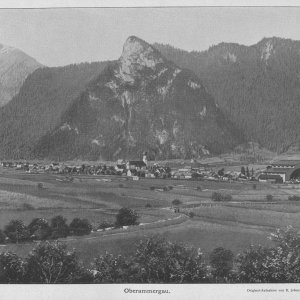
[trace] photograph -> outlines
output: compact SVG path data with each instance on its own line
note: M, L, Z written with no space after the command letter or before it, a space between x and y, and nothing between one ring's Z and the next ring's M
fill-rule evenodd
M86 289L86 299L108 299L115 291L120 298L153 298L180 299L179 294L185 290L187 300L197 298L197 289L210 291L205 299L222 299L222 288L243 290L244 295L239 299L296 299L300 294L300 6L195 5L157 5L157 1L143 6L131 1L122 5L87 5L57 4L26 6L20 1L19 5L0 4L0 289L21 290L42 293L60 289L74 292L72 299L81 299ZM38 294L28 299L38 299ZM60 299L52 294L51 299Z

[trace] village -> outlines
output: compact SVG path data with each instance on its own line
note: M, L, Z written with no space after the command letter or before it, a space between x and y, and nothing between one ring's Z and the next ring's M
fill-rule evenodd
M62 162L53 162L48 164L42 163L19 162L5 161L1 162L2 167L33 174L45 173L60 174L66 176L65 180L72 181L72 175L108 175L123 176L133 180L138 180L142 178L165 179L197 180L201 181L205 180L212 181L226 181L230 182L235 181L256 181L268 183L283 183L300 184L300 160L277 161L268 165L262 165L256 168L240 165L228 166L220 164L210 164L191 159L190 163L183 162L178 166L168 162L163 164L151 161L149 162L147 158L147 153L144 153L142 160L127 160L120 159L115 162L111 162L104 164L69 164Z

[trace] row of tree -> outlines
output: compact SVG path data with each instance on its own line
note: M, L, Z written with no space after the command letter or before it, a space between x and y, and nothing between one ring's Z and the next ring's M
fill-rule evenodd
M67 221L63 216L58 215L52 218L49 223L45 218L34 218L27 227L22 220L12 220L5 226L4 231L0 230L0 243L4 243L9 242L14 243L25 242L35 240L43 240L63 238L72 235L81 236L90 234L92 230L92 224L86 219L74 218L68 226ZM133 225L137 225L138 214L134 210L127 208L121 208L116 215L116 220L113 226L118 227ZM109 224L103 228L112 226Z
M3 231L0 229L0 243L10 242L15 243L24 242L34 240L42 240L62 238L66 237L70 235L85 235L90 233L92 229L92 226L87 219L74 218L68 226L67 221L63 216L58 215L52 218L50 222L43 218L34 218L27 227L22 220L12 220L5 226Z
M68 250L65 244L55 241L40 242L24 259L11 252L0 253L0 283L296 283L300 283L300 238L297 232L289 226L286 230L278 230L270 236L275 245L270 248L259 246L251 246L236 257L231 251L221 248L215 248L209 256L209 263L205 263L203 255L199 249L168 241L160 236L153 236L139 242L136 246L135 252L130 257L118 256L108 253L95 259L89 268L82 265L79 260L75 250Z

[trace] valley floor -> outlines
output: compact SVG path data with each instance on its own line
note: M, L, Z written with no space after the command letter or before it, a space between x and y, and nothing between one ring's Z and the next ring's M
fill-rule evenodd
M64 239L71 248L76 248L82 261L89 264L94 257L103 254L107 251L116 254L130 254L134 249L135 243L144 238L156 234L161 234L174 241L181 242L200 248L205 254L220 246L231 250L235 253L240 252L251 244L258 244L267 245L271 243L267 238L268 234L277 228L291 225L300 230L300 202L287 200L289 195L300 195L300 185L280 185L261 183L256 183L256 189L252 189L254 184L245 182L221 182L176 180L142 179L135 181L119 176L74 176L74 182L63 181L64 175L44 174L30 174L14 170L0 169L0 226L1 230L11 219L22 219L27 225L34 217L41 217L49 219L57 215L62 215L70 222L74 217L87 218L95 227L104 221L114 222L117 211L122 207L128 207L134 209L138 212L140 225L130 227L126 229L116 229L100 232L94 232L87 236L79 237L69 237ZM28 251L33 248L33 243L27 244L9 244L0 246L0 251L13 251L20 255L27 255ZM229 202L216 203L211 200L211 196L214 191L232 195L233 200ZM179 213L175 213L171 202L176 199L182 202ZM273 202L266 202L266 195L273 195ZM167 191L162 191L165 186L173 187ZM194 216L189 218L191 211ZM37 185L42 182L42 188Z

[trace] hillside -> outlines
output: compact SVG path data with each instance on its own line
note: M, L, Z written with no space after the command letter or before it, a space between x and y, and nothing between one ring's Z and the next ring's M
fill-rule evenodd
M168 61L155 49L144 41L136 37L129 37L124 45L122 55L118 61L109 63L104 70L96 79L91 81L86 90L66 111L60 123L56 123L56 128L41 138L33 153L35 157L50 157L64 159L80 158L85 159L103 159L114 160L121 157L126 158L139 158L145 150L151 158L199 157L204 149L214 153L219 153L226 149L230 149L240 141L238 133L224 117L200 81L191 71L179 68L175 64Z
M200 79L226 116L239 128L243 131L246 140L258 142L262 146L274 151L283 152L291 148L300 147L300 65L300 42L286 39L274 38L265 38L253 46L246 46L229 43L222 43L202 52L189 52L174 48L168 45L157 44L153 45L168 59L174 62L180 67L192 70Z
M0 148L0 153L3 158L25 158L32 157L33 150L40 138L44 136L47 132L51 132L61 120L63 115L73 102L85 89L88 83L95 77L100 74L106 65L106 63L84 63L77 65L72 65L64 67L38 69L28 76L18 94L6 105L0 109L0 137L1 141Z
M2 106L9 102L18 92L23 83L27 76L42 65L34 59L18 49L0 44L0 106Z

